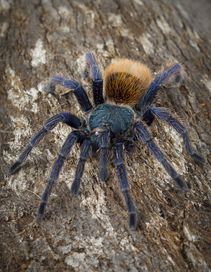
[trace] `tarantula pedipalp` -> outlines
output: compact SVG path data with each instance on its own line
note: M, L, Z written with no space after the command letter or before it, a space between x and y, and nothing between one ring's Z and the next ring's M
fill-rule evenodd
M135 206L129 192L129 185L123 156L124 150L133 145L134 141L139 140L146 144L150 151L172 178L176 186L183 191L187 191L188 187L153 140L144 123L150 126L155 118L165 121L177 131L183 138L186 151L198 164L202 165L204 160L193 148L191 144L185 127L173 117L169 112L162 108L157 107L152 104L159 89L164 86L170 86L181 81L181 65L176 63L159 74L153 79L150 70L144 65L138 62L126 59L120 59L109 65L104 72L104 80L93 53L86 53L86 59L92 81L92 88L95 107L94 108L90 102L85 90L77 81L64 79L63 77L56 76L51 79L48 85L48 92L54 93L56 84L72 90L81 108L87 115L87 121L81 120L76 116L68 112L62 112L54 116L45 122L43 126L30 140L15 163L10 167L10 173L14 174L21 166L34 147L38 144L41 139L61 121L74 129L68 136L61 148L58 157L53 165L47 185L42 195L41 202L38 211L38 217L43 216L48 199L54 185L57 180L65 160L68 156L74 144L80 141L81 145L80 156L71 188L71 192L77 196L86 161L92 148L93 151L99 150L100 155L99 166L99 176L102 181L106 181L108 176L107 167L110 149L114 152L114 161L121 189L124 196L129 215L129 225L131 229L136 229L137 223L137 216ZM103 95L103 86L104 84L105 98Z

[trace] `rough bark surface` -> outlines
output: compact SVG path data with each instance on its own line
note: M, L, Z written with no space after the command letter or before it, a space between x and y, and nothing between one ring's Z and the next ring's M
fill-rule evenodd
M211 51L210 40L192 24L193 17L177 1L118 0L98 1L86 0L74 1L40 0L26 1L0 0L0 79L0 141L1 145L0 168L0 204L0 271L211 271L211 229L210 150L211 139L210 120L211 86L210 61ZM79 146L75 147L63 170L51 196L44 221L36 222L36 211L52 165L64 140L71 128L62 125L57 126L32 153L24 167L14 176L7 176L7 168L15 160L30 137L42 124L49 117L61 111L70 111L75 114L83 116L73 96L68 98L60 94L65 90L59 89L56 96L46 95L42 88L51 75L61 75L81 81L91 95L90 85L81 78L84 67L84 52L94 51L103 68L115 57L128 57L145 62L155 73L168 61L177 61L183 63L186 73L185 83L178 89L160 93L156 103L170 109L187 125L192 143L207 161L203 169L198 167L184 151L181 138L164 123L156 122L151 128L151 132L156 141L191 188L190 193L182 194L173 188L171 179L149 153L145 145L138 144L133 154L126 154L126 161L132 192L139 215L139 228L134 234L128 229L126 208L119 187L112 160L109 166L110 177L106 185L98 180L98 158L92 158L88 161L84 175L79 198L72 198L69 191L79 153Z

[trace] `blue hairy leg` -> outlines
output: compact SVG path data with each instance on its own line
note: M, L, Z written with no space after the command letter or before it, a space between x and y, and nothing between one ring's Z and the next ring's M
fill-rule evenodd
M99 169L100 167L99 173L99 177L102 181L106 181L108 176L107 166L108 164L109 149L110 145L110 131L107 129L104 130L99 132L98 141L99 142L100 154Z
M33 135L29 142L23 150L22 152L15 163L10 167L10 174L14 174L21 166L31 152L34 147L40 142L47 133L51 130L60 122L62 122L72 127L77 129L81 126L81 122L79 118L72 114L68 112L62 112L52 117L44 123L43 127L36 133Z
M69 80L62 78L64 77L57 76L53 76L55 77L51 78L48 84L45 88L45 90L49 93L54 93L55 91L55 86L58 85L64 86L64 87L72 90L75 96L83 111L86 112L90 111L92 108L92 106L86 93L84 89L77 81L73 80Z
M154 156L163 166L167 173L171 176L175 183L178 188L183 191L188 191L188 188L185 182L181 179L179 175L176 171L167 160L164 155L163 153L153 141L151 136L147 130L144 126L141 121L138 121L134 126L135 132L137 136L138 140L139 139L146 144L150 151Z
M88 157L91 145L91 143L90 139L85 139L82 144L81 148L80 157L77 166L74 179L71 188L71 193L75 194L76 196L79 192L81 180L81 176L82 177L84 171L85 163Z
M135 230L137 226L137 215L134 203L133 202L129 192L129 186L126 169L124 164L123 151L123 143L119 143L116 143L114 147L114 161L116 168L119 181L121 190L122 190L125 200L126 205L128 210L129 216L129 226L131 230Z
M51 172L50 177L48 180L48 182L44 192L43 193L41 198L41 202L38 211L38 217L42 216L44 214L45 208L47 204L48 199L51 193L53 187L57 180L59 176L59 174L63 166L64 162L67 158L74 144L77 140L79 136L78 132L76 131L74 131L70 133L67 138L60 150L59 155L52 168Z
M94 102L96 106L104 103L103 92L103 81L101 72L99 67L96 61L94 54L90 52L89 52L87 53L86 54L86 62L89 68L90 76L92 80L92 87Z
M99 105L91 114L89 120L89 125L92 131L93 130L99 128L108 127L113 134L120 134L125 132L131 128L134 116L133 111L125 107L116 106L108 104L102 104L104 105Z
M205 162L204 158L198 154L192 146L190 141L188 135L187 129L178 121L172 116L169 112L162 108L156 107L155 108L154 106L149 109L151 112L153 114L158 118L163 121L165 121L171 126L182 136L184 143L185 148L187 152L193 159L198 165L203 165Z
M150 85L147 92L146 93L140 100L137 104L135 108L143 114L144 114L148 108L153 102L159 89L161 86L165 86L166 83L167 85L170 80L171 82L171 78L174 77L174 81L179 82L181 81L181 71L182 67L179 63L175 64L169 68L157 75Z
M150 110L149 108L144 114L142 118L145 123L149 126L152 124L155 118L151 111Z

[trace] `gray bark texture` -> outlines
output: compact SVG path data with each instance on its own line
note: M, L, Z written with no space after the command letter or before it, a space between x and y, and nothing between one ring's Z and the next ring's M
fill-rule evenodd
M0 153L0 271L172 271L211 271L211 195L210 184L211 104L211 43L207 17L210 6L210 1L124 0L105 1L81 0L31 0L0 0L0 7ZM90 84L82 76L85 66L84 54L88 51L94 52L103 68L115 57L127 57L138 60L148 65L155 74L168 62L179 62L183 64L186 74L184 83L180 88L159 93L156 104L170 109L184 124L188 129L193 146L205 157L206 163L203 168L198 167L185 152L181 137L165 123L155 121L150 130L153 137L191 189L188 193L184 194L175 190L172 181L161 166L150 154L145 145L137 144L134 151L125 155L126 164L132 193L139 215L139 224L136 232L131 232L128 227L127 212L111 158L109 166L110 175L106 185L98 180L98 157L88 159L78 198L72 197L69 192L79 154L79 146L75 147L63 170L50 198L44 219L37 223L36 212L53 163L56 158L60 147L71 129L63 124L59 124L34 150L21 170L13 176L8 176L7 169L18 156L32 134L38 130L46 119L61 111L70 111L79 116L83 115L75 99L71 94L67 99L62 88L56 89L56 96L47 95L42 88L51 76L60 75L78 80L84 84L91 98ZM203 11L204 17L199 17L200 7ZM202 4L194 10L195 2Z

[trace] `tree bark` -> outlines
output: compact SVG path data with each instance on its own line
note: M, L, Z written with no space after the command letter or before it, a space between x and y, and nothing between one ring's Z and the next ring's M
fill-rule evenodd
M0 52L1 56L0 69L0 134L1 152L0 179L1 183L0 232L0 271L211 271L211 231L210 146L211 142L210 123L211 84L210 63L211 50L210 41L194 24L194 17L184 9L182 3L174 1L121 0L95 1L90 0L70 1L64 0L2 1L0 3ZM191 188L190 192L183 194L174 189L171 179L160 165L150 154L144 144L137 144L133 152L125 155L131 190L139 215L138 230L134 233L128 229L127 212L118 183L112 159L109 167L110 175L106 185L100 182L98 176L98 158L92 157L87 163L78 199L70 196L69 191L79 154L79 146L75 147L63 170L50 198L44 220L36 222L36 213L39 202L52 166L60 147L71 129L64 125L58 125L39 145L32 153L23 168L13 176L7 176L7 169L16 158L33 133L38 130L46 119L61 111L68 111L79 116L83 115L73 96L63 95L64 89L58 88L55 96L47 95L42 88L51 75L60 75L78 80L84 84L91 98L90 84L81 77L85 66L84 55L88 50L94 52L103 68L115 57L128 57L146 63L155 73L168 62L179 62L183 64L186 74L185 82L180 88L159 93L156 104L170 109L187 126L193 146L207 159L204 168L198 167L184 151L182 139L166 124L156 121L150 129L155 140Z

